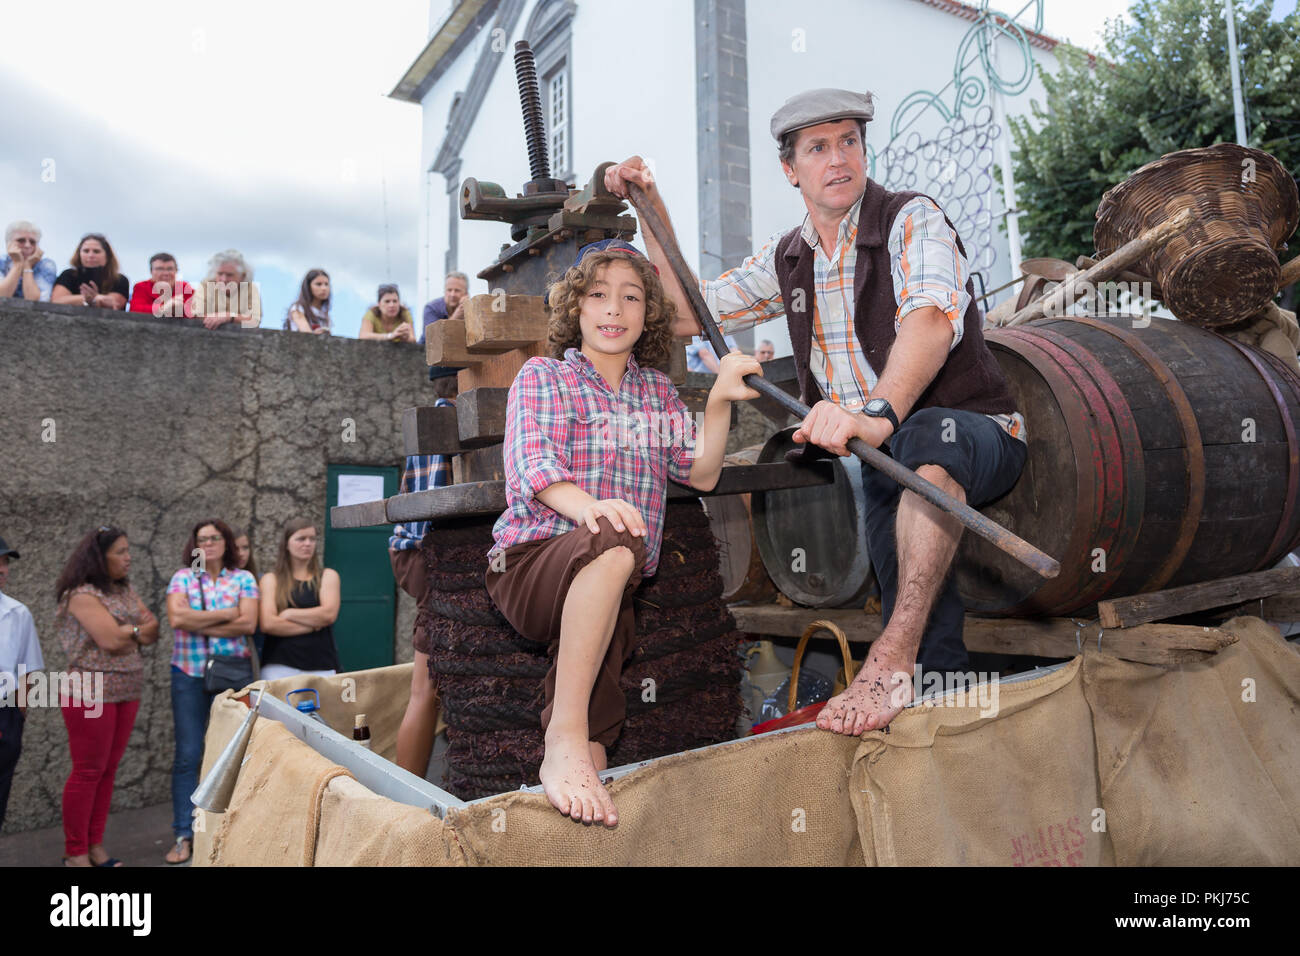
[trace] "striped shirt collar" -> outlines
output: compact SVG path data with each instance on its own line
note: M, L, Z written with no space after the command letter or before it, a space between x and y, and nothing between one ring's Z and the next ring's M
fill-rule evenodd
M837 245L843 249L852 244L856 238L859 217L863 200L865 196L865 191L863 196L855 203L841 220L838 227L837 236ZM801 236L808 247L815 250L820 245L820 237L813 223L809 212L805 217L801 230Z

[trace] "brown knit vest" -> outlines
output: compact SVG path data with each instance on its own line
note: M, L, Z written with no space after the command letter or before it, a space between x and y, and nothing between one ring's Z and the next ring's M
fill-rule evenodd
M892 193L868 179L858 218L856 267L854 277L854 330L863 354L878 378L883 372L895 339L894 322L898 306L894 293L887 240L891 226L902 206L921 193L911 192ZM965 290L971 299L963 318L963 338L911 410L935 406L991 414L1007 414L1016 410L1006 379L986 345L972 279L968 278ZM814 250L800 238L801 228L796 227L778 242L775 265L790 334L802 401L810 407L824 398L809 369L812 335L812 315L816 300L814 293ZM960 237L956 238L960 253L967 256Z

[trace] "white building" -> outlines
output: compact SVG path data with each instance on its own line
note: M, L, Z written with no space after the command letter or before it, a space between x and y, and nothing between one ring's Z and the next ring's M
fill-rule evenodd
M1009 137L1001 117L1026 115L1031 99L1046 100L1032 64L1054 71L1053 41L1041 33L1041 0L1013 6L1003 15L951 0L666 0L651 5L627 0L460 0L431 0L429 42L390 95L422 106L423 209L420 218L419 290L425 301L440 294L442 274L455 268L471 275L471 293L487 289L474 275L494 260L510 234L502 223L459 220L459 186L466 177L497 183L514 196L530 176L513 61L514 41L528 39L536 55L553 175L581 188L601 162L640 154L652 163L685 257L707 278L739 263L769 236L801 224L805 211L799 195L783 178L768 126L771 115L792 93L827 86L873 91L877 114L866 130L874 177L888 188L924 190L938 200L958 228L986 291L1009 281L1019 245L1003 228L1007 208L995 164L1008 169ZM740 337L743 348L764 337L775 342L777 355L790 353L785 323L778 319Z

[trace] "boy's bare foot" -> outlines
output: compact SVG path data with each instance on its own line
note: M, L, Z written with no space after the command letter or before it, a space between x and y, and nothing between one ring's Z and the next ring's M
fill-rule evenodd
M548 732L545 744L545 755L539 774L546 795L556 809L576 821L585 823L600 822L609 827L617 825L617 811L608 793L600 782L593 760L593 753L585 735L553 735Z
M913 699L912 676L916 663L906 654L892 653L878 638L862 669L847 689L831 699L819 713L815 724L821 729L849 736L859 736L867 731L882 729Z

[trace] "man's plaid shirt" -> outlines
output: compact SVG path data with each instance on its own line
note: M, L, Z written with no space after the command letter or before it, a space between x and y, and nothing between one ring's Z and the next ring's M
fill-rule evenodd
M634 506L643 517L647 528L644 578L655 574L661 547L668 479L688 486L697 426L667 375L653 368L641 368L631 354L617 396L583 352L569 347L563 360L533 357L523 367L509 390L504 450L507 508L493 526L494 544L489 556L517 544L553 537L576 528L577 524L539 501L536 494L555 482L570 481L598 500L619 498Z
M451 455L418 455L407 457L399 489L401 494L427 490L436 487L444 487L452 483ZM390 551L413 549L418 548L429 526L429 521L415 521L395 524L388 545ZM435 407L454 406L454 402L440 397L435 403Z
M877 385L877 377L863 354L854 329L853 281L857 255L856 240L861 199L839 223L836 247L828 258L809 216L805 218L800 237L814 252L814 302L809 369L825 397L851 412L860 411ZM971 299L965 288L970 270L937 204L919 195L899 209L888 238L893 286L898 307L895 318L895 333L908 313L930 305L946 314L954 333L948 351L955 349L963 337L963 317ZM771 237L756 254L715 280L700 281L701 293L724 335L785 315L776 272L776 249L784 231ZM1025 440L1024 417L1019 412L988 416L1013 437Z

